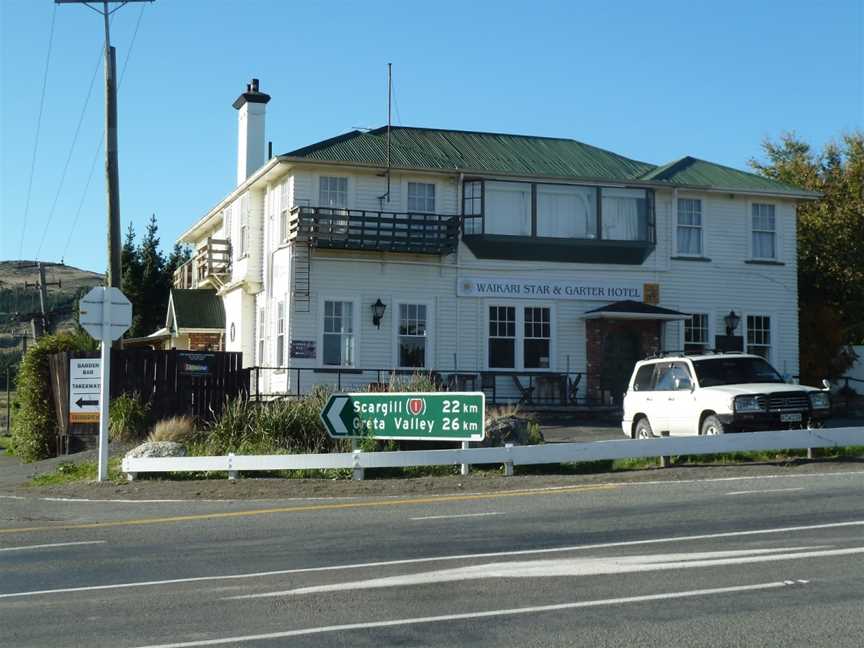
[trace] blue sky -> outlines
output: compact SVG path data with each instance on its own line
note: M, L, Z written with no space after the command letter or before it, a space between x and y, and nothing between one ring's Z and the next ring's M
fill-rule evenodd
M570 137L644 161L663 163L687 154L741 168L760 151L761 140L792 130L817 146L847 130L864 127L863 0L756 2L449 2L293 2L277 0L158 0L151 4L129 4L116 12L111 32L121 70L129 57L119 96L121 217L124 231L130 220L140 234L151 213L156 213L164 247L234 187L236 160L236 113L230 105L253 75L271 96L266 133L278 154L352 129L386 124L386 62L394 62L395 124ZM0 258L58 260L99 272L106 267L104 173L101 153L85 193L103 125L102 25L100 16L82 5L56 5L50 0L1 0L0 11ZM55 25L29 208L26 204L52 14ZM94 73L96 78L74 149L73 139Z

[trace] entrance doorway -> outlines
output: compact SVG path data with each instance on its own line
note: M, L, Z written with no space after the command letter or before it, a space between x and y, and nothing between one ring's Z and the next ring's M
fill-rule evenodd
M636 362L641 359L640 336L638 332L628 327L615 328L608 331L604 337L599 386L602 395L611 394L612 402L617 405L621 404L623 395Z

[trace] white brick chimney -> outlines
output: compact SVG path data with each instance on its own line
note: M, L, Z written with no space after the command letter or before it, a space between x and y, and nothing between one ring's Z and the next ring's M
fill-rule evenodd
M237 186L241 184L251 175L266 162L265 121L266 105L272 97L259 91L259 80L253 78L247 86L246 91L235 100L233 107L238 110L238 146L237 169Z

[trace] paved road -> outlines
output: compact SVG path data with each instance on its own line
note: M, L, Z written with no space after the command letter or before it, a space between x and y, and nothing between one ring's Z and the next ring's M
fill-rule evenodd
M577 486L552 490L414 498L208 502L76 502L2 498L0 504L0 643L5 646L376 646L801 646L860 646L864 629L864 472L678 482Z

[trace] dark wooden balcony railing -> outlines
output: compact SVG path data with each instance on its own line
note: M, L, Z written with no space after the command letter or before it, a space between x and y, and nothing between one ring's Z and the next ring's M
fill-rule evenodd
M194 256L187 262L179 267L174 274L174 288L195 288L206 283L208 279L214 279L216 283L224 282L231 273L231 240L208 238L203 246L197 250Z
M442 255L454 252L458 241L459 217L454 215L443 215L424 213L408 213L326 208L299 206L290 211L289 239L308 242L312 247Z

